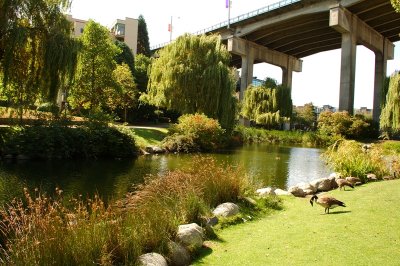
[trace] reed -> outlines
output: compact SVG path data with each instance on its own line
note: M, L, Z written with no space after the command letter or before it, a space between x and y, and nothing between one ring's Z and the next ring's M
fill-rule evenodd
M36 190L32 193L26 189L24 199L15 200L0 210L1 256L1 263L9 265L87 265L91 264L108 265L130 265L136 262L137 257L145 252L154 251L166 254L168 240L173 239L179 224L200 221L202 217L210 215L211 208L224 201L236 201L249 191L249 184L241 169L218 165L213 159L205 157L195 157L192 168L170 172L161 177L149 176L143 184L137 186L136 191L127 195L122 199L107 206L96 196L90 200L75 199L69 200L63 199L61 190L57 188L57 196L52 199Z

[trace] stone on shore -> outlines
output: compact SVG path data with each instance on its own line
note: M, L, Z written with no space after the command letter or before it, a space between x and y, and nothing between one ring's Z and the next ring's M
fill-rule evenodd
M185 247L192 251L197 249L201 247L203 243L203 231L202 227L201 227L195 223L191 223L191 224L180 225L178 228L177 236L176 237L178 242L182 244Z
M233 203L227 202L219 205L214 209L212 213L216 216L227 217L233 216L239 213L239 206Z
M266 187L266 188L257 189L256 192L261 197L269 195L275 195L274 189L270 187Z
M191 261L191 257L189 251L182 245L178 243L172 241L168 243L168 249L169 251L168 256L170 264L170 265L179 266L185 266L190 265Z
M139 256L138 260L138 264L142 266L168 266L166 259L160 254L156 253L147 253L140 256Z

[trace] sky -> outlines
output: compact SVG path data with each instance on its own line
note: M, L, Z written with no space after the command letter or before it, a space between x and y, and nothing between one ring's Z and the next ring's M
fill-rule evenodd
M126 17L137 18L142 14L146 22L151 46L170 41L170 34L168 27L172 20L172 39L176 39L180 35L187 32L192 33L212 26L228 19L228 10L225 6L225 0L169 0L165 1L157 0L73 0L70 12L74 18L86 20L91 19L109 28L116 19L122 19ZM293 104L299 106L312 102L314 105L321 106L327 104L337 108L339 101L340 65L340 49L303 57L303 69L301 73L294 72L293 76L292 93ZM372 108L373 102L374 70L374 53L362 46L357 46L357 52L355 94L354 108L366 107ZM277 2L279 0L231 0L231 18L241 15ZM257 64L254 68L254 76L262 80L268 77L275 78L280 84L282 75L281 68L266 64ZM400 42L396 42L395 59L388 61L388 75L400 69Z

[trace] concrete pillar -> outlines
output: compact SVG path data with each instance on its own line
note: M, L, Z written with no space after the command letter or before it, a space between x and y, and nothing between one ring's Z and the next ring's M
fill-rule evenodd
M355 81L356 59L356 49L357 45L355 36L352 32L342 33L342 40L341 63L340 85L339 106L339 111L348 111L352 116L354 109L354 95Z
M244 95L245 91L247 88L252 82L253 76L254 58L254 54L252 50L253 49L247 49L247 54L242 56L241 77L241 83L239 97L239 101L241 101L244 99Z
M293 70L293 66L291 61L289 57L288 59L287 66L285 67L281 67L282 71L282 84L283 86L291 89L292 87L292 82Z
M373 121L378 123L380 119L381 109L382 95L384 83L386 77L387 61L385 54L386 53L375 52L375 79L374 86L373 107Z

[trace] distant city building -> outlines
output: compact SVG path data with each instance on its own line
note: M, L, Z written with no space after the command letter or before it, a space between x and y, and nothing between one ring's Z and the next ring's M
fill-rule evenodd
M131 50L134 55L136 55L137 51L138 24L138 20L136 19L126 17L125 20L117 19L112 25L109 29L112 36L117 40L124 42ZM78 19L74 18L70 15L66 15L67 19L72 22L73 26L72 35L74 37L80 37L84 31L84 29L88 21Z
M366 116L372 116L372 109L370 109L366 107L362 107L359 109L355 110L355 114L360 114Z

